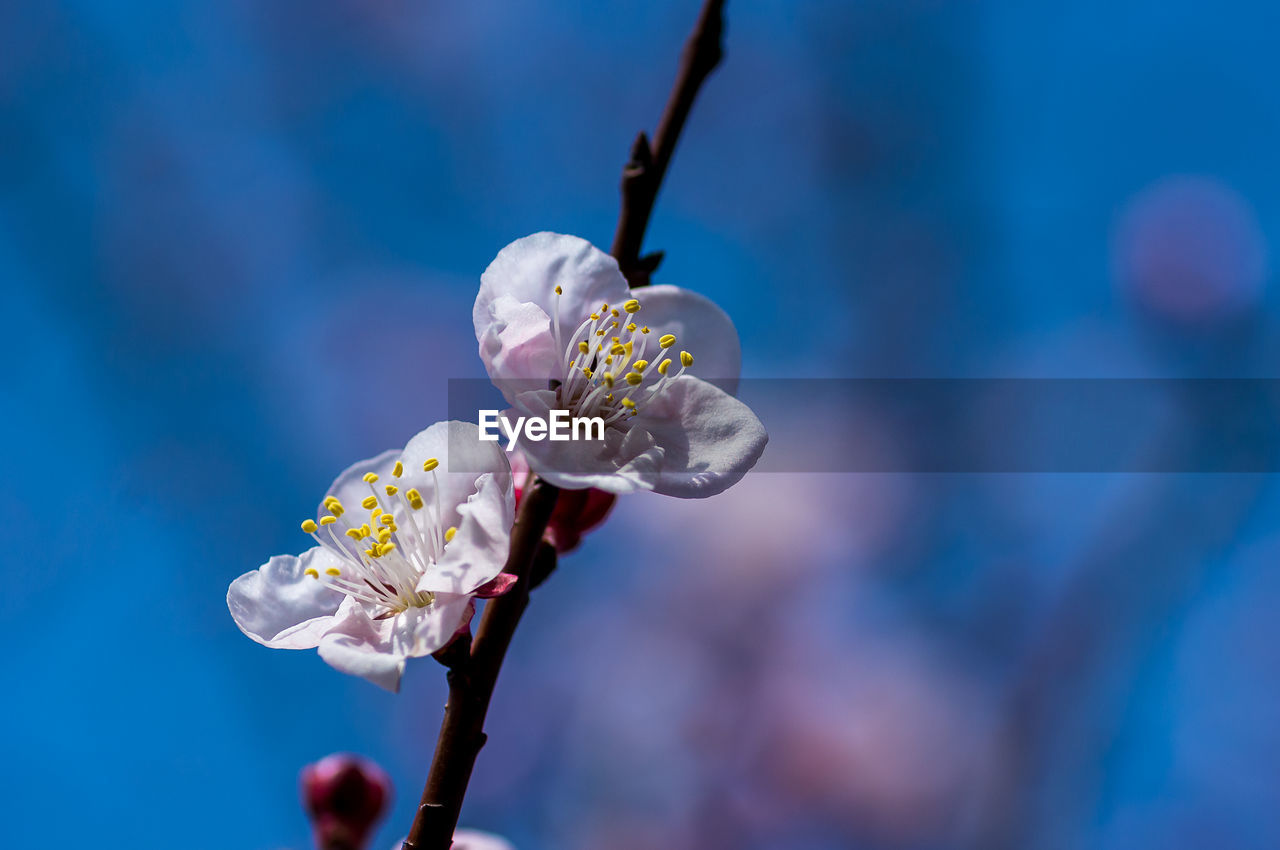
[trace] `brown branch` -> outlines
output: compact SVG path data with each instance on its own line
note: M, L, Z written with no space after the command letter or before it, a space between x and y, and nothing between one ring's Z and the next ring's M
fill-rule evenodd
M559 489L538 479L525 491L512 539L506 571L519 577L515 586L505 595L487 603L469 653L465 643L455 645L436 657L448 667L449 697L424 791L412 826L403 846L404 850L449 850L474 765L486 740L484 722L500 669L515 631L529 600L529 591L555 570L556 550L541 540L558 498ZM661 251L640 258L639 253L652 208L682 129L701 84L722 59L723 0L707 0L683 52L677 80L661 117L652 149L644 133L637 138L622 180L622 205L612 250L631 286L645 285L662 258Z
M558 496L559 488L538 480L525 492L512 536L511 549L504 571L519 577L511 591L487 603L469 655L448 672L449 696L439 737L418 811L403 846L404 850L449 850L466 790L477 757L486 740L484 724L492 694L509 644L528 602L534 563L538 562L537 571L545 575L550 571L544 559L555 558L554 549L541 541Z
M683 50L678 75L651 144L642 131L633 144L629 161L624 168L621 184L621 209L611 251L631 287L645 286L662 259L661 251L640 257L643 241L656 198L685 122L702 84L722 59L723 12L724 0L706 0L693 30Z

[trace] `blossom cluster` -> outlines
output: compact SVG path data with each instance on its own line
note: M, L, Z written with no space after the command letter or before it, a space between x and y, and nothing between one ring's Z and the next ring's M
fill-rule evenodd
M471 422L437 422L416 435L403 447L355 464L339 475L312 516L300 524L315 544L300 555L278 555L232 582L226 600L236 624L251 639L272 648L315 649L328 664L396 692L408 659L436 653L469 628L476 600L508 591L516 577L504 572L518 495L533 474L566 491L556 507L545 537L562 552L576 547L581 534L603 520L616 496L646 490L682 498L711 497L735 483L757 462L768 439L764 427L749 407L735 397L741 354L736 329L724 311L703 296L671 285L631 290L613 259L578 237L539 232L504 247L482 276L472 315L480 354L490 378L511 407L503 416L551 419L560 412L604 420L603 440L526 442L511 458Z

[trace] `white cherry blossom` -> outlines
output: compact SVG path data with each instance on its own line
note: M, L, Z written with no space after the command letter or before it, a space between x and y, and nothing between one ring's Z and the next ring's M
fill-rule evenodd
M390 451L351 466L338 477L322 502L317 517L301 523L316 545L299 555L280 555L232 582L226 599L235 622L246 635L269 648L317 649L324 660L341 671L361 676L391 691L397 691L407 658L433 654L470 623L474 596L500 592L507 584L501 570L506 558L514 511L512 479L507 459L496 445L477 441L475 424L454 421L434 424L411 439L403 451Z
M701 295L668 284L630 290L614 259L578 237L538 232L506 246L484 273L472 315L481 356L490 377L513 408L509 415L549 419L552 410L567 410L573 417L601 417L606 424L604 440L527 441L520 444L533 470L553 484L570 489L593 487L617 494L645 490L686 498L713 496L739 480L758 460L768 439L764 427L750 408L734 397L740 370L740 347L734 324L718 306Z

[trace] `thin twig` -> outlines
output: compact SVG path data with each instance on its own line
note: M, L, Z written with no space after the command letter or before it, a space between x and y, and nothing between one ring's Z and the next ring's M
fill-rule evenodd
M724 0L707 0L683 50L678 74L651 145L645 133L639 133L632 147L630 158L623 171L621 186L621 209L611 251L631 287L645 286L663 258L661 251L640 257L643 240L656 198L686 120L702 84L722 59L723 14Z

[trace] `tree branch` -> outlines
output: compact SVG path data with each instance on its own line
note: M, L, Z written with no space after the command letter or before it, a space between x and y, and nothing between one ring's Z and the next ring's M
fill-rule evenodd
M505 570L519 578L511 591L487 603L468 655L461 644L437 657L450 668L448 675L449 697L423 795L403 850L449 850L474 764L486 740L484 721L503 660L529 599L529 591L555 570L556 550L542 540L560 490L538 479L524 493ZM645 134L638 135L622 179L622 205L612 251L631 286L644 286L662 259L661 251L640 258L639 254L651 211L677 142L701 84L722 59L723 0L707 0L683 52L677 79L660 120L652 149Z
M631 287L645 286L663 258L661 251L640 257L643 240L656 198L685 122L702 84L722 59L723 14L724 0L706 0L693 30L683 50L677 78L658 125L652 145L642 131L633 144L629 161L624 168L621 184L621 209L611 251Z
M487 602L469 655L448 672L449 698L422 799L403 850L449 850L464 797L477 756L485 742L484 724L494 687L513 634L528 603L533 566L537 560L539 573L550 573L546 558L555 559L555 550L541 541L559 494L559 489L539 479L525 492L513 532L510 553L504 571L517 575L517 583L504 595Z

